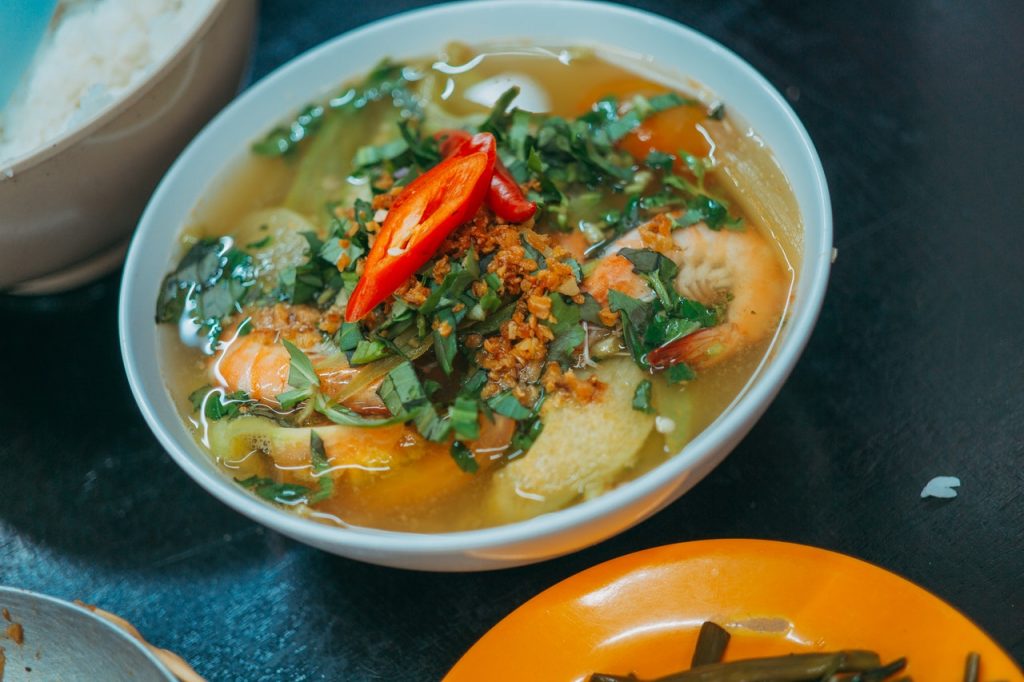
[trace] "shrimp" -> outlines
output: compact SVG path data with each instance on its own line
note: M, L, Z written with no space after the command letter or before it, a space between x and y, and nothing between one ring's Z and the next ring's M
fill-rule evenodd
M291 359L280 339L288 339L309 356L320 379L321 389L328 397L337 398L362 369L350 367L344 354L323 341L322 334L315 325L320 312L304 306L287 307L282 304L268 311L256 311L249 318L251 331L243 335L236 325L225 330L226 342L222 342L209 364L208 371L213 384L225 387L229 392L242 390L253 399L272 406L278 406L276 396L287 391ZM387 410L376 392L379 380L343 400L345 406L364 414L388 414Z
M633 271L632 264L617 252L623 248L654 248L673 260L679 268L674 287L680 295L708 306L725 303L725 320L716 326L699 330L648 353L648 362L658 370L681 362L699 370L708 369L767 338L777 326L784 311L789 291L789 279L773 246L758 231L748 228L742 231L712 230L702 223L672 231L654 229L660 216L620 238L584 282L583 288L603 305L607 303L608 291L613 289L636 298L649 300L655 295L645 281Z

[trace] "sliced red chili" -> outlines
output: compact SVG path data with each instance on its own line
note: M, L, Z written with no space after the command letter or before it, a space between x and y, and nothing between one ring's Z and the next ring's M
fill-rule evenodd
M495 167L488 194L487 203L496 216L503 220L515 223L524 222L533 216L536 211L536 204L527 199L511 174L499 158L496 158ZM487 144L485 138L494 138L488 133L480 133L471 136L468 132L455 129L446 129L435 134L435 138L439 141L439 152L446 158L456 155L461 155L479 151L480 146Z
M366 259L364 270L347 304L345 319L349 322L359 320L390 295L432 257L443 241L456 227L472 218L484 200L491 182L496 155L493 135L486 135L491 141L470 154L449 157L414 180L396 197Z

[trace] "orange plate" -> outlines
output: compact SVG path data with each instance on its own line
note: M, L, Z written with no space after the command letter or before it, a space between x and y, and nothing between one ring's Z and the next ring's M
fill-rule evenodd
M661 676L688 666L700 624L707 619L723 625L733 634L726 659L847 648L875 649L885 662L905 655L910 661L906 672L919 682L955 682L963 679L964 658L971 650L980 653L982 680L1023 681L1024 676L1005 652L978 627L946 603L917 586L878 567L850 557L803 545L759 540L714 540L669 545L631 554L590 568L544 591L507 616L472 647L448 674L445 682L512 681L583 681L594 671L623 674L633 671L642 678Z

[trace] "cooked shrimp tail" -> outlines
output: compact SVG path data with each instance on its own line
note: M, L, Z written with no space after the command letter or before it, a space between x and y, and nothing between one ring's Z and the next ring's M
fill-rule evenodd
M683 363L698 371L706 369L720 362L723 355L727 356L733 354L729 349L738 348L744 339L736 339L735 330L727 325L699 330L651 351L646 358L653 369L659 370Z

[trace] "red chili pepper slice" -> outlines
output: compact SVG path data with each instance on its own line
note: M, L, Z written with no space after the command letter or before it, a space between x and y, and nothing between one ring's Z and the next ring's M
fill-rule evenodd
M471 153L448 158L411 182L395 199L367 257L364 270L347 304L345 318L349 323L359 320L390 295L432 257L443 241L456 227L473 217L483 202L491 182L496 156L494 137L488 134L491 143Z
M536 211L536 204L527 200L519 186L500 159L496 158L494 170L487 199L489 206L496 215L503 220L515 223L524 222L533 216ZM445 158L479 151L481 145L486 144L484 137L494 138L488 133L481 133L471 136L468 132L455 129L446 129L435 134L435 139L439 140L439 151Z

